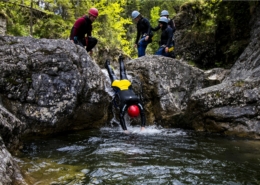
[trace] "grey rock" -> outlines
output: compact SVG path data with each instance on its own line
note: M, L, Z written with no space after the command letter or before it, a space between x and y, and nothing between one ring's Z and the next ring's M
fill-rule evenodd
M259 77L260 71L260 41L260 6L257 6L255 14L255 19L251 34L251 39L250 43L231 69L229 74L223 79L222 83L214 86L199 90L192 94L185 114L186 118L186 124L195 129L200 131L219 132L230 135L235 135L244 137L248 137L256 139L260 139L260 133L259 129L260 121L259 113L260 101L260 81Z
M5 107L20 120L26 124L26 133L38 132L45 133L57 132L64 130L68 130L68 127L81 128L88 127L90 121L92 126L97 125L103 122L106 115L101 111L97 111L106 104L108 96L106 92L103 91L104 87L104 77L98 65L92 61L90 57L83 48L76 46L69 41L62 40L35 39L27 37L9 37L0 37L0 45L1 61L0 66L1 70L0 79L0 93L3 105Z

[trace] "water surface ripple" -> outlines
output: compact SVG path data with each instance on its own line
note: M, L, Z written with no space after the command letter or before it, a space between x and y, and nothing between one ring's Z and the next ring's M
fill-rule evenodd
M65 134L55 137L26 140L24 144L24 148L20 154L16 156L28 183L40 185L40 184L65 185L105 184L154 185L163 184L167 185L198 184L240 185L260 184L260 141L243 140L234 138L229 138L217 135L197 133L192 131L186 131L178 129L165 129L153 127L148 127L144 132L140 133L139 128L134 127L130 127L131 134L127 135L123 134L119 129L113 128L103 128L99 130L91 130L74 133Z

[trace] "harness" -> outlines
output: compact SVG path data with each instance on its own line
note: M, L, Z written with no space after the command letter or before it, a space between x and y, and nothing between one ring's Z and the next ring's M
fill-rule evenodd
M120 107L120 103L119 92L123 90L128 90L130 86L134 91L136 95L140 100L143 105L144 101L143 94L143 89L142 84L139 79L133 78L132 80L132 84L129 80L116 80L112 83L112 87L114 87L115 93L115 94L112 100L112 105L113 103L114 107L118 109Z
M115 108L119 108L120 104L119 93L120 90L128 90L129 88L130 85L131 87L131 82L129 80L125 79L121 80L114 80L112 84L112 88L113 86L115 90L115 95L113 99L112 98L112 102Z

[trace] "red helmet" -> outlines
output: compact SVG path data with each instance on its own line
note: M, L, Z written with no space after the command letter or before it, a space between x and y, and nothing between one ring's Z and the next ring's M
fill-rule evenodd
M90 8L88 13L95 17L99 16L98 15L98 10L95 8Z
M131 117L135 117L139 116L140 112L138 106L136 105L133 105L129 106L129 107L127 111L129 116Z

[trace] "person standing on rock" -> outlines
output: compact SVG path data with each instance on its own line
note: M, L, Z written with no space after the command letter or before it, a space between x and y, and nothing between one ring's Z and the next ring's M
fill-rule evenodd
M165 17L160 17L159 21L159 25L161 29L162 33L161 32L161 37L159 43L159 48L155 54L156 55L160 55L168 57L172 57L175 58L172 56L173 48L174 48L173 45L172 40L173 34L173 30L168 25L168 19Z
M126 73L124 65L123 59L120 55L119 59L120 71L120 80L118 80L110 64L110 60L106 60L105 64L105 68L107 69L111 82L112 87L115 92L115 96L114 100L119 103L118 104L120 110L120 114L119 116L120 120L120 124L125 133L129 133L126 126L124 117L126 110L130 117L138 117L140 114L141 120L141 131L145 130L145 125L146 121L143 104L136 94L134 92L131 87L131 83L128 79Z
M135 42L135 49L137 46L138 52L138 57L144 56L145 54L146 49L148 45L148 44L152 42L152 36L153 36L151 31L151 27L150 23L147 18L145 18L137 11L133 11L132 14L132 18L137 24L137 34Z
M91 36L92 28L92 24L98 16L98 10L95 8L90 8L88 12L88 15L85 15L76 20L71 30L70 37L70 39L72 42L85 48L86 47L87 52L91 52L97 43L97 39Z

